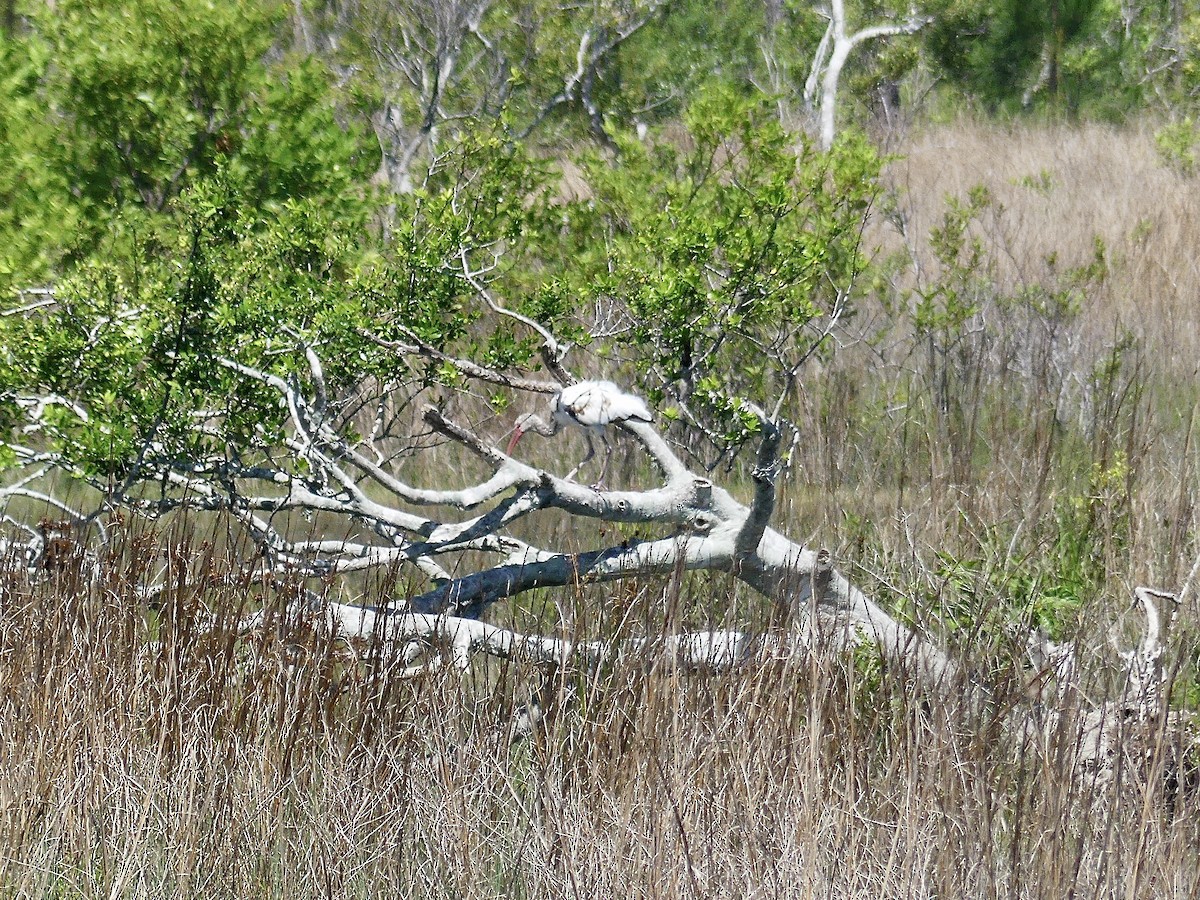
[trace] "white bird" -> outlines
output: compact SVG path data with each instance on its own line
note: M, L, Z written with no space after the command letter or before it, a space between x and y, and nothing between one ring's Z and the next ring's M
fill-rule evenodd
M576 426L584 429L588 444L588 453L565 478L569 481L595 454L592 436L597 435L605 446L605 462L596 486L603 484L611 456L611 449L605 430L607 425L629 421L652 422L654 418L643 399L624 392L610 381L583 381L565 388L552 399L551 406L551 419L548 423L535 413L526 413L518 418L506 452L510 454L525 433L532 432L545 437L555 436L564 426Z

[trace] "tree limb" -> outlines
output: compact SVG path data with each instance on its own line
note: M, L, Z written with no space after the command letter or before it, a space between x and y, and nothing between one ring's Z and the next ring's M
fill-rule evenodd
M779 457L780 433L778 428L761 410L757 410L763 435L761 439L755 468L751 474L755 485L755 495L749 512L737 536L735 547L735 557L741 561L756 552L774 512L775 502L775 482L779 468Z

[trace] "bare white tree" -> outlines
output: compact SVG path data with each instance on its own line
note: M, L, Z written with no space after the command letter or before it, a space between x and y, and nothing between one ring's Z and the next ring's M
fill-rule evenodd
M409 0L376 0L360 4L358 19L383 93L382 103L371 118L382 155L377 179L398 194L411 192L424 176L413 168L417 159L435 160L440 130L493 119L506 109L514 113L513 132L520 140L529 136L559 109L571 104L581 105L594 135L605 144L609 141L596 91L604 67L617 49L667 7L665 0L599 3L585 10L558 4L530 7L522 16L498 7L494 0L436 0L432 3ZM539 32L549 21L569 22L564 33L556 33L555 46L565 38L571 41L570 52L559 54L535 51L544 42ZM521 87L521 79L536 68L538 89ZM522 94L514 105L514 91Z
M1167 680L1163 669L1164 639L1178 607L1177 594L1140 586L1134 589L1134 601L1145 615L1145 625L1137 648L1119 649L1121 691L1114 697L1091 697L1084 687L1076 643L1055 643L1039 632L1029 634L1025 649L1033 669L1025 690L1035 715L1018 714L1010 724L1043 755L1069 752L1074 775L1091 788L1112 783L1117 777L1125 777L1128 784L1145 784L1158 777L1166 784L1178 783L1192 763L1189 759L1196 745L1195 731L1178 712L1171 711L1163 700ZM1165 601L1169 607L1165 623L1160 603Z
M1178 600L1175 594L1139 586L1134 592L1136 600L1141 606L1146 617L1146 624L1142 639L1137 648L1120 652L1120 657L1124 663L1125 687L1123 701L1144 718L1157 714L1160 709L1164 680L1162 661L1164 632L1168 630L1175 617L1178 607ZM1166 601L1169 607L1167 622L1163 623L1159 601Z
M247 566L292 582L325 581L368 570L411 567L412 577L394 581L415 586L376 606L337 603L315 588L301 590L289 609L350 642L371 641L370 662L386 665L392 677L416 677L445 666L463 671L476 653L520 660L544 671L570 665L588 672L616 658L664 671L721 673L871 640L894 668L913 675L937 704L964 703L970 711L999 717L1004 730L1038 753L1059 752L1065 741L1080 774L1106 779L1129 759L1144 773L1183 767L1191 738L1163 702L1164 602L1174 595L1139 587L1135 593L1147 620L1138 648L1122 652L1124 685L1119 697L1096 700L1086 696L1075 646L1035 636L1026 644L1035 672L1024 699L999 710L937 642L896 620L835 568L829 552L797 543L772 527L781 462L781 429L772 412L750 407L758 422L757 455L752 473L753 497L742 503L706 473L691 469L656 423L630 419L609 426L650 464L645 484L600 490L559 475L576 460L575 447L561 454L563 465L535 466L501 450L511 428L486 416L471 424L471 403L455 404L469 389L460 384L443 408L404 402L403 388L372 384L364 396L336 396L327 384L322 348L289 331L304 377L278 375L231 359L217 360L225 369L276 394L290 421L284 443L179 460L147 444L138 464L139 479L109 489L104 502L150 515L189 507L230 514L254 536L261 554ZM589 638L570 627L570 611L559 609L564 626L555 634L526 634L482 620L489 605L524 592L661 577L702 570L725 572L768 598L784 627L762 633L732 630L720 623L681 633L623 634L608 640ZM453 365L468 383L514 395L513 411L539 405L574 380L562 363L563 349L541 325L526 323L544 339L543 357L552 380L519 376L448 356L414 338L407 344L378 340L403 362ZM2 548L35 576L60 564L79 566L78 544L48 523L33 527L7 516L4 530L21 535ZM55 500L32 485L62 461L33 450L21 450L26 475L0 493L0 501L43 503L73 526L101 525L103 519ZM545 516L568 518L574 544L594 545L584 551L531 543L526 523ZM32 430L59 398L49 395L21 403ZM316 514L323 519L320 533L297 538L298 519ZM410 462L441 483L416 486L402 475ZM540 711L534 697L513 732L534 728ZM614 537L610 524L639 526L647 537ZM263 609L241 623L245 631L266 624L272 611ZM523 320L488 293L486 301L494 313ZM141 598L151 604L160 588L151 584ZM1178 756L1162 761L1170 746Z
M898 21L878 24L853 31L848 30L844 0L832 0L826 14L829 20L826 31L816 51L804 89L804 101L806 109L818 118L821 147L826 150L831 149L836 133L836 109L839 80L851 53L865 42L878 38L915 33L931 21L911 8L906 17Z
M373 611L372 622L402 622L419 632L427 626L413 614L475 619L492 603L525 591L695 570L723 570L792 610L820 609L832 617L856 625L877 642L888 659L909 668L932 685L947 686L958 669L944 652L900 624L828 564L828 556L794 543L771 527L779 470L780 430L762 413L753 502L746 506L705 476L689 470L653 424L632 420L619 423L636 441L660 473L660 483L638 490L595 490L508 456L489 440L431 406L422 413L423 422L437 435L474 456L491 474L479 483L452 490L414 487L400 480L346 438L327 418L328 404L321 395L303 396L296 384L226 361L244 375L275 388L290 411L295 432L290 448L320 475L303 480L274 468L259 466L225 471L231 496L219 497L207 480L174 475L178 486L192 496L229 504L254 532L277 565L315 575L404 562L415 566L433 582L428 591L398 599L393 608ZM648 540L633 539L579 553L534 546L511 535L509 526L548 510L567 513L585 530L588 523L637 523L665 528L666 535ZM268 516L290 509L339 514L368 524L375 541L289 541L275 527ZM496 558L496 563L452 577L441 559L479 550ZM471 514L454 521L441 521L415 510L434 506L455 508ZM319 357L309 349L314 385L322 383ZM547 392L559 389L555 383L524 383L523 389ZM727 646L730 639L710 637L705 640ZM544 646L522 637L521 646ZM493 377L476 366L475 375Z

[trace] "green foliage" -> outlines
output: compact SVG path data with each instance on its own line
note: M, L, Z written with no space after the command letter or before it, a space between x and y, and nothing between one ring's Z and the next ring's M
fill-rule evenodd
M0 41L0 291L13 285L28 286L46 281L79 222L80 212L70 200L65 172L46 163L49 157L56 152L54 127L46 120L40 88L50 61L46 47L34 38L15 41Z
M1200 138L1194 121L1189 116L1181 120L1164 126L1155 133L1155 144L1161 159L1168 165L1187 177L1195 172L1197 160L1197 149L1200 145Z
M200 459L229 443L249 447L279 427L282 413L274 396L216 363L225 356L280 373L286 372L290 355L277 356L282 345L293 347L285 328L310 328L318 334L325 319L342 317L350 306L343 296L354 242L321 204L307 200L287 201L268 222L248 211L237 179L220 171L187 191L176 206L178 229L160 228L150 239L140 240L117 228L111 252L77 265L57 283L57 304L37 316L5 318L6 374L27 392L49 391L70 399L87 412L86 419L65 407L53 407L42 438L87 473L120 477L147 451L180 459ZM196 412L202 409L222 410L220 434L194 428Z
M830 154L821 154L782 131L764 104L741 101L726 90L698 97L686 115L687 140L646 145L627 139L616 163L596 157L586 163L590 196L565 207L564 275L544 288L557 297L575 295L584 307L616 305L628 311L629 327L613 339L613 347L634 355L653 386L655 399L677 393L718 415L730 441L745 437L754 418L744 412L743 397L764 397L788 387L787 373L819 344L819 334L805 330L846 300L863 265L859 235L873 200L880 159L863 139L847 135Z
M213 148L218 157L227 153L232 164L243 169L249 202L266 206L301 197L322 197L333 203L361 202L365 183L376 162L368 147L365 131L359 124L346 124L338 113L331 72L314 58L302 57L286 59L279 67L265 73L249 99L238 131L222 130Z
M351 393L366 376L386 381L407 374L397 370L396 356L363 336L365 331L409 344L413 339L496 365L526 365L536 347L513 339L511 327L498 327L479 345L477 291L463 275L462 263L506 240L520 247L524 230L541 215L536 201L536 169L510 143L488 136L464 143L426 189L404 199L387 252L369 239L367 204L294 197L261 209L247 199L258 192L257 175L241 158L220 164L212 175L197 179L148 231L118 219L102 255L76 264L57 284L57 304L36 316L0 319L11 354L0 370L5 382L26 393L55 392L89 411L86 419L55 407L43 439L89 474L122 476L146 450L178 461L269 450L280 438L284 415L276 391L218 361L226 360L314 388L302 351L304 343L320 350L327 387L336 396ZM426 381L453 382L458 375L444 364L431 364L426 371L408 374ZM217 420L203 431L194 428L198 410L217 411Z
M1045 537L1046 544L1036 559L1008 579L1007 593L1025 613L1031 625L1041 628L1054 639L1061 639L1073 632L1080 609L1103 591L1110 577L1111 550L1125 542L1129 535L1129 514L1126 490L1130 464L1119 453L1109 467L1093 464L1084 486L1059 498Z
M693 1L680 3L635 37L621 59L620 89L630 112L642 107L662 118L664 114L677 116L685 106L685 99L714 81L748 88L751 76L762 62L758 39L765 26L762 7L743 0L725 5L716 17L712 5Z
M912 322L918 335L928 337L940 345L942 353L959 334L964 325L980 309L980 296L988 289L989 274L983 242L978 236L969 234L968 227L994 202L986 188L979 186L973 188L965 203L953 197L947 198L947 209L941 225L932 229L929 236L930 249L942 268L941 277L926 287L917 289Z
M554 230L548 171L498 130L468 135L449 153L425 188L400 201L402 220L396 231L386 267L380 273L384 286L368 305L375 312L375 323L381 335L404 341L413 336L432 346L498 369L528 366L538 347L526 328L516 329L512 320L491 316L479 296L480 281L470 282L464 268L477 272L503 296L513 295L520 310L557 328L564 340L577 336L574 330L560 326L574 308L542 293L523 306L520 299L537 284L539 251L546 232ZM506 249L499 259L493 251L498 246Z
M77 189L101 201L115 192L118 202L136 197L158 209L169 197L182 169L204 165L206 152L225 128L236 128L271 38L270 9L258 3L165 2L161 0L112 0L81 2L68 1L43 18L48 47L57 64L52 67L50 89L58 101L64 127L72 133L73 167L78 173Z
M1087 103L1100 106L1110 102L1113 93L1130 90L1120 75L1121 40L1106 29L1116 16L1107 0L1055 0L1049 3L1033 4L1013 0L984 4L963 0L947 0L932 5L934 20L925 43L935 63L973 97L983 101L989 109L1012 108L1040 99L1053 108L1076 108Z
M140 241L156 228L156 218L189 183L224 166L241 172L241 202L260 207L303 196L359 194L366 174L361 130L342 126L335 116L332 75L317 60L270 56L281 7L257 2L213 4L204 0L107 0L99 3L67 1L42 11L22 38L0 43L0 266L0 286L7 272L20 273L18 283L28 285L48 278L63 259L83 260L116 229L138 232Z
M1110 268L1109 251L1101 237L1093 236L1093 256L1082 264L1061 269L1056 255L1051 254L1044 261L1050 282L1026 285L1010 300L1011 304L1031 311L1051 324L1072 321L1084 308L1088 294L1102 285L1108 277Z
M1119 452L1108 466L1094 463L1079 482L1056 496L1051 513L1020 541L1009 527L984 526L977 542L954 551L937 550L927 576L909 590L925 626L935 622L939 630L968 637L980 634L1000 634L1007 623L1020 622L1042 630L1057 641L1075 634L1082 611L1106 590L1130 538L1129 480L1131 473L1129 461Z
M339 35L338 64L363 73L353 84L361 104L371 114L385 106L397 116L399 143L442 145L466 132L505 120L514 132L545 145L560 144L603 129L607 117L622 121L642 110L682 96L690 67L681 72L652 61L662 44L641 44L640 33L675 18L670 5L654 0L594 0L581 4L564 4L542 0L502 0L473 7L449 2L414 4L389 0L370 0L353 4L332 17ZM725 39L728 29L714 28L722 51L732 44L753 44L752 32L740 29L736 38ZM689 33L687 57L696 48L709 72L714 58L695 33ZM655 81L660 74L672 79L668 84Z
M811 58L824 30L825 20L811 5L788 3L767 5L741 0L716 6L696 0L677 2L628 43L619 56L611 107L620 123L638 116L650 121L676 120L688 106L688 99L721 87L748 97L758 92L761 86L778 82L787 94L797 92L807 76ZM767 68L768 57L775 69L774 80Z
M15 396L50 391L78 402L49 408L41 438L86 473L118 477L150 449L181 458L213 450L193 425L195 411L222 400L224 436L246 444L257 427L270 429L280 416L259 386L233 391L234 375L214 363L217 356L239 357L276 368L282 327L318 327L321 317L343 315L351 305L336 295L362 257L367 168L360 131L338 120L331 75L319 61L271 54L282 8L275 4L109 0L94 4L67 1L30 19L28 31L0 47L0 289L54 281L57 304L32 316L5 318L1 387L11 416Z
M406 344L416 343L505 370L533 367L537 335L483 303L481 291L551 327L564 341L586 339L581 310L610 307L629 323L593 349L632 359L651 380L652 394L686 397L690 416L735 443L755 433L759 423L745 401L789 389L806 356L820 349L821 331L810 328L835 311L843 316L863 262L859 236L874 197L879 158L863 139L847 135L829 155L795 144L763 104L717 90L698 99L688 110L688 140L647 145L624 138L620 158L584 158L588 198L565 202L556 195L556 175L510 140L503 127L472 133L445 150L423 188L396 199L386 244L370 238L371 203L332 193L343 172L321 183L322 138L343 133L305 99L299 105L313 116L292 119L295 137L312 130L312 157L290 155L289 142L219 158L158 215L137 203L114 218L99 254L82 256L58 282L58 305L34 317L3 320L13 352L5 378L28 392L56 391L90 412L87 419L57 409L46 438L90 473L122 475L148 447L177 460L268 449L278 439L283 413L270 389L216 361L226 359L279 377L309 380L301 342L320 349L330 390L349 393L364 377L458 384L456 367L433 359L402 364L363 333ZM265 203L263 174L275 168L316 191ZM320 96L302 67L289 82L301 98ZM219 410L218 425L201 432L194 428L196 410Z

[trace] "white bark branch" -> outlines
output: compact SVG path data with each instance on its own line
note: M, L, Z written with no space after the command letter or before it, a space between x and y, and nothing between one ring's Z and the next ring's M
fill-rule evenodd
M460 257L464 277L493 312L518 322L533 330L542 338L543 356L548 368L563 385L573 382L571 376L562 367L562 360L565 352L554 335L544 326L527 316L509 309L494 298L486 286L479 279L480 273L472 271L467 252L462 250Z
M1125 702L1132 705L1144 718L1157 714L1160 706L1163 683L1161 657L1164 649L1160 640L1164 629L1158 602L1165 599L1172 606L1168 619L1168 626L1174 619L1178 606L1177 596L1171 593L1140 586L1134 590L1136 600L1141 604L1146 617L1146 624L1142 639L1137 649L1121 652L1120 656L1125 663Z
M448 363L469 377L517 390L552 394L562 389L562 383L536 380L515 376L486 367L462 358L449 356L424 342L409 330L403 329L413 344L389 341L369 332L362 332L363 336L382 347L406 355L417 355Z
M828 151L832 146L836 131L836 109L838 85L842 71L852 51L865 42L876 38L914 33L929 23L930 19L912 14L904 22L872 26L847 34L844 0L832 0L830 25L825 38L832 38L832 50L821 77L820 122L819 130L822 149ZM822 56L827 50L827 44L824 38L819 46L809 78L810 83L815 81ZM806 98L810 88L806 85Z
M527 662L539 666L557 667L573 663L592 669L604 662L635 660L665 673L675 670L721 674L752 663L789 658L799 653L807 655L814 648L812 635L759 635L736 631L691 632L652 638L638 637L576 642L567 639L519 633L473 619L452 616L422 614L330 603L319 615L323 622L337 634L348 639L380 641L395 654L407 650L405 662L412 662L410 645L415 641L427 642L444 652L451 666L465 672L476 653ZM829 646L844 650L852 640L848 632L829 634ZM436 657L424 666L411 666L405 674L418 674L441 668L441 657Z
M756 463L752 476L755 486L755 494L750 511L737 536L734 555L740 560L756 553L774 512L775 502L775 481L778 474L780 435L778 427L760 410L756 410L763 433Z
M486 463L492 474L475 485L455 490L422 490L399 481L383 465L362 455L343 435L339 423L317 413L323 403L330 409L317 350L300 342L318 398L308 399L297 382L227 359L221 365L280 392L293 432L284 444L296 460L307 460L311 473L303 476L261 465L240 470L226 461L215 475L177 474L180 491L216 504L219 492L186 491L188 480L217 479L229 505L256 536L275 567L314 577L400 562L417 566L434 584L401 603L396 612L477 617L489 604L525 591L703 569L729 572L794 614L811 607L862 628L890 660L943 692L961 673L936 645L925 642L849 583L827 558L788 540L770 527L779 472L780 431L764 411L755 409L763 430L754 477L755 495L748 506L689 469L651 422L624 422L619 426L634 436L665 475L662 483L649 489L609 491L586 487L514 460L480 436L430 407L422 413L425 423ZM656 525L674 530L670 535L572 553L536 548L505 533L514 522L553 509L578 519ZM265 514L291 510L327 512L358 522L383 539L378 543L349 534L344 541L290 540ZM469 549L502 554L500 563L458 575L439 557ZM482 511L459 521L440 521L404 507L436 504ZM258 478L275 490L249 495L242 487ZM387 497L365 490L369 483L385 488ZM522 646L549 646L527 641Z
M803 91L803 100L806 110L810 113L814 112L817 88L820 83L820 76L825 67L834 32L834 22L832 16L815 52L812 64Z

